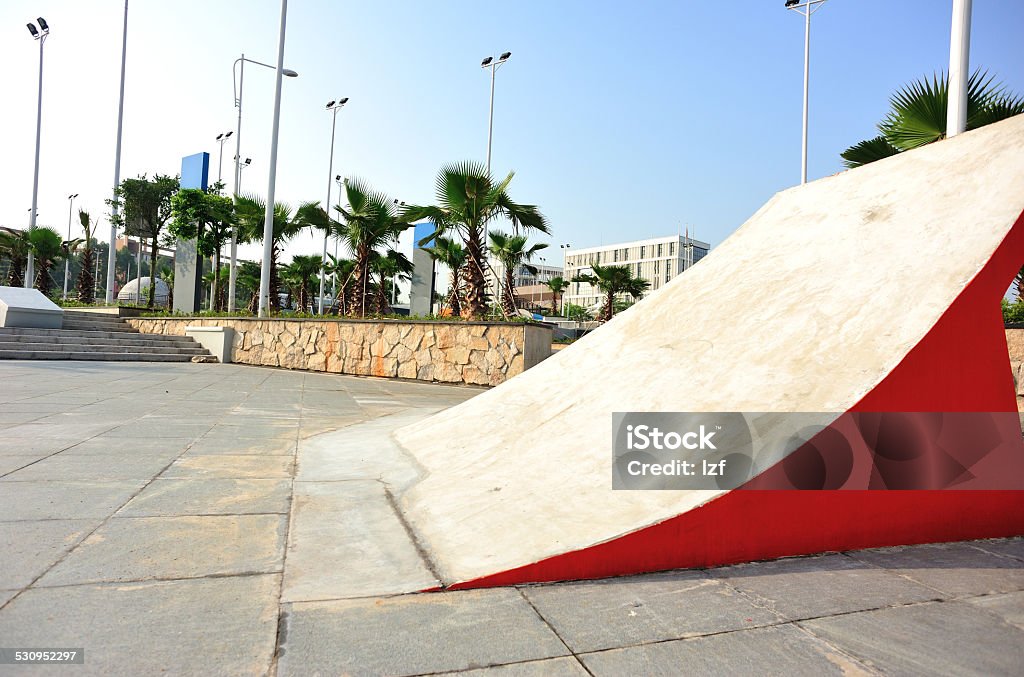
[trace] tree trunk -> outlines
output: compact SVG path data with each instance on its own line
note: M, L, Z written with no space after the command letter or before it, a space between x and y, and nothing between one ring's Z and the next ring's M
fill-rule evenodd
M280 312L280 300L278 292L280 286L280 282L278 276L278 269L277 265L278 251L277 242L272 246L270 268L269 274L270 280L270 287L268 303L269 308L275 312Z
M219 311L222 310L221 299L221 287L220 283L221 263L221 256L220 247L218 246L215 253L214 262L215 267L213 281L213 306L215 311Z
M35 284L35 288L45 296L49 296L50 287L49 270L52 264L49 260L40 259L38 262L39 268Z
M486 287L486 280L483 270L484 262L480 237L479 229L471 229L466 240L467 250L467 261L463 270L466 289L465 304L462 308L461 316L477 319L482 318L487 312Z
M368 266L369 252L365 245L360 245L357 253L349 304L349 315L354 316L365 317L367 303L368 289L367 291L369 273Z
M505 287L502 291L502 305L506 314L510 316L515 316L517 312L514 296L515 285L512 271L506 264L505 279Z
M151 309L154 308L155 302L156 280L156 276L155 272L158 255L158 245L157 236L151 237L150 263L149 270L150 283L147 303L147 307Z
M90 304L94 302L95 298L93 260L93 252L91 248L84 250L82 255L81 268L77 285L79 300L81 302Z
M24 282L24 262L20 259L12 257L11 258L10 268L8 276L8 285L12 287L21 287Z
M453 317L457 316L461 316L462 306L459 293L459 270L455 268L452 272L450 299L449 303L451 308L451 314Z
M601 320L606 322L612 318L614 310L614 292L608 292L604 306L601 315Z

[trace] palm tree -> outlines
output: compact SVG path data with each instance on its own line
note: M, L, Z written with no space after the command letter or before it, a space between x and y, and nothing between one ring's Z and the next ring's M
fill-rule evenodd
M163 267L160 272L158 277L167 285L168 291L167 308L173 308L174 270L168 267Z
M392 311L388 298L389 292L399 279L409 281L414 269L412 262L403 254L393 249L387 251L385 255L376 254L371 259L371 270L377 274L377 282L375 286L374 311L380 314L386 314Z
M546 220L536 206L518 204L508 196L507 189L514 175L513 171L501 182L496 183L481 163L467 161L446 166L440 172L436 180L436 206L409 206L403 214L410 222L429 218L436 230L421 241L421 245L450 231L458 233L465 245L467 252L467 262L463 269L466 292L466 304L462 309L463 315L476 318L482 317L487 309L484 246L484 234L488 224L496 218L505 217L511 221L515 236L522 230L534 229L544 233L549 232Z
M450 271L450 289L448 301L452 316L460 316L462 307L461 298L461 274L467 258L467 253L461 244L452 239L441 236L434 239L434 246L424 249L433 260L446 266Z
M591 267L594 274L585 274L577 275L572 281L592 284L597 286L606 296L601 313L598 319L602 321L609 321L614 314L615 300L616 295L625 294L636 300L640 299L650 286L650 282L634 276L628 266L602 266L594 263Z
M259 264L247 261L239 262L236 274L236 287L237 289L249 294L249 300L246 305L249 312L254 314L258 312L258 306L260 287L261 268Z
M294 213L288 205L281 203L275 203L274 211L270 274L270 295L268 300L270 308L276 311L280 309L279 290L281 286L278 271L278 262L283 245L305 228L321 222L323 211L317 202L303 203ZM246 243L262 242L264 230L265 202L260 198L253 196L235 196L238 224L238 241Z
M538 270L528 263L535 253L547 247L547 243L539 243L527 248L527 235L510 235L500 231L491 231L490 236L491 244L489 248L494 257L501 263L504 270L504 278L501 291L501 304L506 314L512 315L516 314L515 293L515 277L521 265L525 267L531 274L536 275Z
M354 280L355 260L338 257L328 254L328 260L325 269L325 275L332 276L334 289L333 294L336 314L344 314L346 301L350 296L355 285Z
M313 286L322 266L322 258L318 255L294 255L291 263L282 269L284 279L293 292L293 296L297 298L298 310L305 312L313 297Z
M370 304L370 294L371 260L375 251L397 243L400 233L411 225L408 219L398 213L393 202L383 193L374 191L360 179L345 179L344 186L348 203L346 207L336 206L336 210L341 214L343 222L335 224L336 236L347 243L354 255L353 283L348 303L349 314L364 317Z
M569 288L569 283L562 276L556 276L547 281L546 285L551 289L553 297L552 301L553 305L553 309L556 313L560 313L562 311L560 302L564 294L565 290Z
M948 79L945 74L936 74L905 86L890 98L891 109L884 120L878 125L880 136L860 142L840 154L848 168L859 166L946 138ZM993 82L994 78L979 70L972 73L968 83L968 101L967 130L975 129L1024 112L1024 98L1007 92L1001 85Z
M35 283L35 288L48 297L51 287L51 282L49 271L56 261L66 250L67 243L63 241L60 234L54 229L46 227L29 228L28 235L31 251L35 257L35 263L38 268Z
M97 224L93 221L87 211L80 209L79 214L80 221L85 235L84 246L81 257L81 268L77 284L79 301L91 304L95 299L95 290L93 241Z
M0 251L4 252L10 259L7 284L12 287L21 287L24 283L24 273L29 253L32 249L27 230L17 230L12 232L6 232L0 231Z

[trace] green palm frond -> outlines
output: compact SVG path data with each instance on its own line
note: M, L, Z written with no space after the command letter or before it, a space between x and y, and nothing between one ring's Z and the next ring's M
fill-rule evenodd
M846 168L853 168L898 154L900 151L889 143L883 135L863 141L849 148L841 153Z

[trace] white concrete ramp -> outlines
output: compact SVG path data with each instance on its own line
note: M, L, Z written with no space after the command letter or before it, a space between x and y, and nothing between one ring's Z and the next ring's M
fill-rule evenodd
M396 439L419 466L422 476L397 498L405 519L445 586L478 585L628 573L635 571L941 537L926 521L941 519L953 494L971 493L970 505L984 492L612 491L611 418L615 411L848 412L875 391L903 363L934 359L920 346L938 341L944 315L953 333L972 329L952 309L984 281L986 294L1024 262L1024 229L1017 223L1024 207L1024 115L995 125L778 194L698 265L589 336L505 384L396 433ZM1023 512L1022 492L993 493L986 513L961 521L969 533L1018 530ZM970 340L963 355L945 355L947 372L971 368ZM998 292L983 304L984 324L999 328ZM974 402L952 395L934 405L974 407ZM873 511L880 525L865 526L851 517ZM840 516L847 521L818 525L817 512ZM889 396L890 406L917 406L912 392L904 400ZM1010 520L991 525L991 518L1010 509L1019 513ZM707 515L700 527L680 517ZM971 410L994 410L989 399ZM902 525L904 513L925 513Z

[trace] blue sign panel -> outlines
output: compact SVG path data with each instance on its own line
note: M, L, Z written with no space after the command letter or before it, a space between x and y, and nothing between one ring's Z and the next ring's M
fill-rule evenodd
M181 188L198 188L204 190L208 189L209 162L210 158L209 153L203 152L182 158L180 185Z

